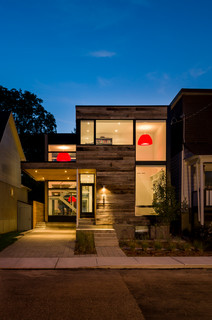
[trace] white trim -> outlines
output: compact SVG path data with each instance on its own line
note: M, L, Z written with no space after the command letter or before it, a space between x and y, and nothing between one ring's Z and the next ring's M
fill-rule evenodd
M77 229L79 225L79 211L78 213L79 209L78 211L79 207L78 205L79 197L79 190L78 185L79 179L78 168L77 171L77 175L76 173L77 177L77 184L76 188L77 192L77 196L76 209L76 225Z
M200 161L200 203L201 207L200 214L200 223L203 227L204 223L204 174L203 163L204 162Z
M196 166L196 176L197 190L197 194L198 210L198 220L200 223L200 194L199 190L200 192L199 183L199 164L197 161Z

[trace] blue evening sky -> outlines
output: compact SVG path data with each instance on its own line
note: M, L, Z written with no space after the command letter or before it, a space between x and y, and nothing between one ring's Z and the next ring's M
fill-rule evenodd
M75 127L75 105L86 104L169 104L174 97L181 88L212 88L212 0L206 0L30 0L0 0L1 57L0 64L1 85L10 89L14 88L31 91L43 100L43 107L55 115L58 132L70 132Z

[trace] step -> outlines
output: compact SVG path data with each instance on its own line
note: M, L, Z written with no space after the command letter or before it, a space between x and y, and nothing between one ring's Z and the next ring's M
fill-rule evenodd
M114 229L110 229L106 230L97 230L94 232L94 236L95 242L96 247L119 247L119 244L116 233Z
M35 226L35 228L45 229L46 227L46 223L44 222L37 222Z

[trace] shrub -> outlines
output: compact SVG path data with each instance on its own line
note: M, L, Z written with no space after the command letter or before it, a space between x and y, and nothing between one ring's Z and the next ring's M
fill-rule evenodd
M188 242L182 242L178 244L178 248L181 250L185 251L189 251L191 248L191 244Z
M96 252L94 238L94 234L91 232L85 231L87 232L81 231L77 231L76 235L76 239L75 252L78 254L95 254Z
M167 250L172 251L174 251L175 250L177 246L175 242L170 242L172 241L168 242L167 246Z
M155 250L161 250L163 246L161 242L157 241L156 242L155 240L154 245Z
M205 251L204 250L204 247L203 242L198 240L194 240L193 245L195 250L201 252Z
M162 171L159 177L153 184L153 200L152 204L155 211L157 215L156 220L157 218L157 223L162 225L163 224L167 225L171 223L172 222L177 220L179 216L181 208L181 204L176 200L175 189L167 179L164 171Z
M145 251L146 251L149 246L148 242L142 241L141 244L142 250Z

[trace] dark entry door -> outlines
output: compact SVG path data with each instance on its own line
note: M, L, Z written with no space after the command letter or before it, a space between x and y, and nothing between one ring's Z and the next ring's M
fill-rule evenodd
M80 217L83 218L94 218L94 184L81 184L80 187Z

